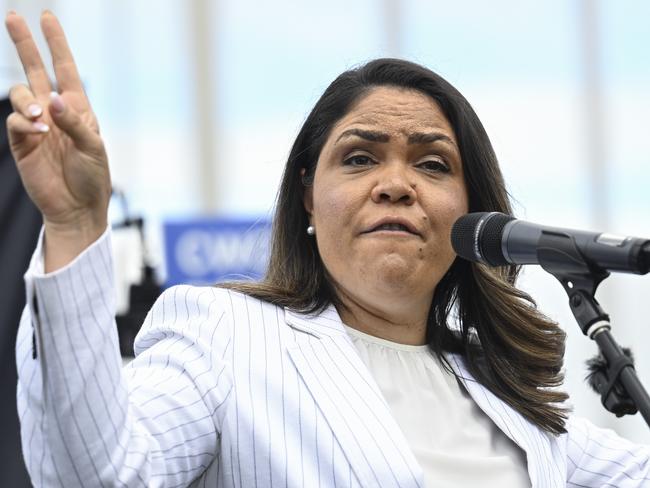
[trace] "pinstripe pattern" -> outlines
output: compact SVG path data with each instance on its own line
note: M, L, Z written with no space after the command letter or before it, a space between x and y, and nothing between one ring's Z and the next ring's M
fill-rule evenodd
M333 306L315 318L293 313L243 295L213 288L181 286L168 289L151 309L135 342L136 359L122 371L113 318L115 310L109 232L66 268L44 277L39 271L40 244L26 278L28 300L17 339L18 401L25 461L35 486L272 487L424 487L421 469L368 370L358 356ZM457 356L448 357L478 406L527 454L529 474L534 487L585 486L639 487L649 483L650 455L648 447L636 446L580 419L571 419L568 435L552 437L539 430L472 379ZM38 353L34 359L32 336Z

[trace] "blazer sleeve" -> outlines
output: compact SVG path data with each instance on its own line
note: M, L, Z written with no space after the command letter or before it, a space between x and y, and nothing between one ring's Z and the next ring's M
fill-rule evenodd
M101 238L63 269L45 275L40 268L40 242L26 276L27 305L22 315L17 341L18 390L17 397L24 459L34 485L71 487L108 486L148 487L185 486L200 475L218 454L220 425L232 387L229 338L232 322L224 307L223 293L213 288L175 287L164 292L150 311L136 340L137 357L123 371L114 319L115 313L114 286L110 235L108 230Z
M650 446L638 445L620 437L611 430L597 427L585 419L576 417L570 419L567 425L568 434L567 445L568 471L568 487L604 487L637 488L650 486Z

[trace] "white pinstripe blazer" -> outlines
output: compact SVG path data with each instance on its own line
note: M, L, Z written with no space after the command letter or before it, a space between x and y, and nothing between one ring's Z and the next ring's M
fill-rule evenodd
M182 286L167 290L152 308L135 343L137 358L122 371L113 319L114 305L109 232L67 267L49 275L41 275L35 258L26 276L28 303L22 318L17 343L18 399L24 457L35 486L88 486L357 487L424 487L421 469L368 370L358 356L333 307L314 317L294 313L243 295L215 288ZM634 445L581 419L572 419L566 435L554 437L542 432L471 378L459 357L448 357L475 402L527 455L529 473L533 487L650 486L650 450L646 447Z

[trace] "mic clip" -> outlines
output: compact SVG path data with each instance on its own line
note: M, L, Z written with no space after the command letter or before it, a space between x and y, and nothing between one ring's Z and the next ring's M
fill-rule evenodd
M585 379L587 380L590 386L596 393L600 394L602 405L609 411L613 413L618 417L626 415L632 415L638 412L636 405L619 382L619 378L624 368L630 367L634 370L634 358L629 348L622 348L624 355L620 356L610 363L600 354L591 359L586 362L589 372Z
M568 234L544 230L539 239L537 253L539 264L548 272L557 278L569 294L571 290L581 289L593 296L600 283L611 274L607 271L594 265L587 260L580 251L573 237Z

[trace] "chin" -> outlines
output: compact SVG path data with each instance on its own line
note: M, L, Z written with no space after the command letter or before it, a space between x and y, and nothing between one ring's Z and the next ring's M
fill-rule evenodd
M374 278L379 286L383 287L387 286L394 289L411 288L412 284L417 280L417 271L421 264L414 261L412 257L404 256L396 254L391 254L378 257L373 264L368 276L370 279Z

